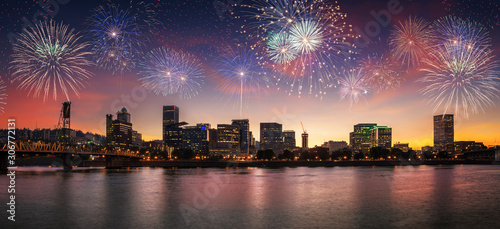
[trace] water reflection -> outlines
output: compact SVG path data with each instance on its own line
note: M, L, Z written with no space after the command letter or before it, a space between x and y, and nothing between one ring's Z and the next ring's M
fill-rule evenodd
M50 171L21 172L16 178L18 185L18 221L22 227L35 228L72 228L76 227L95 228L263 228L427 228L473 227L486 224L488 228L499 228L499 218L500 196L496 193L500 188L500 166L448 166L430 166L301 168L266 169L256 168L198 169L174 169L146 168L123 170L86 170L70 172ZM6 190L7 178L0 176L0 190ZM4 216L0 221L1 225L8 223Z

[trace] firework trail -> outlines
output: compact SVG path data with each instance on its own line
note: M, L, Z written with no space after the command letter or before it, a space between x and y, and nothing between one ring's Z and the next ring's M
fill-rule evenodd
M3 115L4 111L4 107L6 104L5 99L6 101L7 96L6 91L6 87L4 82L0 77L0 111Z
M38 23L33 27L25 28L21 34L18 42L14 44L12 58L9 69L11 70L15 81L20 81L19 88L29 90L28 95L32 94L36 98L43 92L44 102L51 91L55 100L57 100L57 92L61 91L68 101L70 100L68 89L72 91L79 97L79 90L84 87L86 80L93 75L87 68L93 65L89 58L91 53L84 51L88 45L86 42L81 42L82 37L62 23L56 24L54 21Z
M141 64L141 70L139 74L144 76L138 80L141 81L143 86L157 94L165 96L175 94L177 93L180 99L189 99L197 95L201 89L204 82L204 72L198 59L196 59L193 55L163 47L155 49L147 54Z
M442 26L437 30L443 34L450 34L440 41L443 43L436 44L428 59L423 61L428 65L422 70L427 74L418 81L426 85L419 91L428 98L428 102L434 106L434 110L443 109L445 113L452 108L457 115L462 113L467 119L470 113L475 114L482 110L486 107L494 105L492 98L498 98L500 82L500 78L498 69L499 65L488 42L487 32L480 28L478 24L458 19L453 22L449 21L451 17L444 20L451 23L443 23L442 19L435 24ZM446 29L445 25L453 27Z
M263 67L259 63L261 58L256 51L249 48L241 47L236 48L228 48L218 61L218 73L223 77L223 81L220 86L222 90L231 95L238 95L240 107L240 116L242 116L243 110L243 98L245 94L250 93L257 95L266 90L269 84L269 80Z
M344 100L344 99L348 100L350 105L348 110L351 110L352 106L358 102L360 98L364 98L369 92L369 86L365 76L362 73L363 69L361 68L359 69L351 69L344 72L343 76L338 78L340 100Z
M403 22L400 22L393 31L390 38L390 45L393 51L394 57L402 62L402 65L413 66L419 66L422 60L426 57L428 50L431 46L431 31L429 28L429 23L424 20L425 19L414 17L410 17Z
M145 45L141 30L142 27L136 23L136 18L127 10L121 10L115 5L108 5L108 8L100 6L93 11L89 21L89 26L88 35L92 42L92 50L94 53L96 62L99 67L110 70L114 73L126 71L135 67L135 63L134 59L141 55L141 49Z

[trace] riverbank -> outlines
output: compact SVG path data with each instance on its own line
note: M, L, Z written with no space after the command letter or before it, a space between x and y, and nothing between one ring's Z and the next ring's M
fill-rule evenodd
M417 161L401 161L397 160L385 161L222 161L176 160L174 161L141 161L137 167L153 167L176 168L215 168L238 167L254 167L267 168L294 167L323 167L346 166L393 166L416 165L439 165L468 164L481 164L490 165L495 164L491 161L456 160L439 160ZM103 161L84 161L80 167L105 167L105 162Z

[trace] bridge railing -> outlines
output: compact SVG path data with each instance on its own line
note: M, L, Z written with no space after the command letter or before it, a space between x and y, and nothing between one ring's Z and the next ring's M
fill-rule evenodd
M37 153L35 152L44 153L64 153L87 154L112 155L121 156L138 157L138 154L136 152L127 150L114 150L104 149L96 147L90 147L86 145L68 145L58 142L27 141L15 141L15 151L20 153L25 152L30 152ZM4 144L1 151L9 151L8 144Z

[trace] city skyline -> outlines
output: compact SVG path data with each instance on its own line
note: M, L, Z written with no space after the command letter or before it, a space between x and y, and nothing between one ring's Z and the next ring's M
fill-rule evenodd
M283 130L294 130L296 134L296 142L301 142L300 135L302 133L301 120L309 135L309 146L320 145L329 140L348 141L353 125L359 123L382 123L393 128L393 142L406 142L416 148L433 144L432 116L446 113L454 113L448 110L434 108L419 91L424 85L416 80L423 78L424 72L414 67L402 73L399 87L377 93L374 88L363 98L359 98L359 102L351 105L349 101L340 99L339 92L336 88L327 89L321 98L304 93L300 97L296 94L289 95L283 87L272 86L260 94L244 92L243 102L239 103L238 93L224 86L215 61L218 55L216 50L243 38L235 34L235 29L243 23L224 14L225 20L221 20L212 4L189 4L182 6L175 3L162 3L157 9L162 20L167 24L167 33L160 34L145 50L149 51L159 47L168 47L193 53L201 61L205 76L205 84L198 94L189 99L182 99L176 94L164 96L150 92L141 86L137 69L131 71L117 72L94 68L95 76L86 81L87 87L80 92L80 97L71 97L73 116L72 128L105 135L105 121L104 114L113 114L124 106L133 116L134 129L142 133L145 140L162 139L161 107L170 104L176 104L183 109L180 115L183 121L190 123L230 124L232 119L250 119L250 129L254 134L259 132L258 124L262 122L277 122L283 124ZM3 37L1 42L2 66L1 77L5 82L7 98L4 107L5 112L0 119L0 128L5 128L8 118L15 117L20 127L33 128L52 128L57 124L60 105L64 101L63 96L55 101L51 97L44 102L42 97L36 98L27 95L26 91L18 89L18 83L14 82L8 69L8 58L13 52L7 38ZM500 138L497 131L500 127L500 99L493 97L493 106L488 106L476 114L470 114L468 118L459 115L455 115L455 141L480 141L487 145L499 144ZM403 9L400 13L391 16L391 20L387 26L382 26L380 34L367 38L375 42L374 49L383 48L391 32L399 22L406 19L411 15L417 15L427 20L432 21L450 14L450 10L439 3L428 1L424 4L401 1ZM376 21L370 11L379 12L388 9L385 4L360 1L340 2L340 9L348 14L346 20L356 28L362 28L370 22ZM85 30L81 20L71 15L79 13L83 14L97 6L98 2L87 5L78 1L72 1L60 8L59 14L55 16L56 21L63 21L78 31ZM17 11L22 8L22 15L8 19L13 23L2 25L2 32L19 32L23 25L22 16L28 17L37 12L39 5L28 7L16 6ZM487 26L494 53L498 55L499 32L495 28L499 26L480 17L472 18ZM187 20L193 12L200 13L199 18L209 18L206 26L196 20ZM178 9L178 14L174 19L165 17L172 8ZM360 48L360 54L370 48ZM241 103L243 115L239 112ZM13 6L6 4L6 9Z

